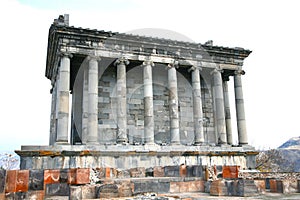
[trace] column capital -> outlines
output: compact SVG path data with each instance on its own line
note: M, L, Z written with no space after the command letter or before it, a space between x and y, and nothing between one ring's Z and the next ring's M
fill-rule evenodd
M115 67L116 66L120 64L128 65L130 63L129 60L125 57L120 57L122 58L118 58L114 63Z
M145 60L142 65L146 66L149 65L153 67L155 65L153 61L151 60Z
M92 55L88 55L87 57L88 61L92 60L101 61L101 57L100 56Z
M210 72L211 75L217 73L223 73L223 69L216 68L214 69Z
M200 65L196 66L193 66L188 69L188 73L189 72L197 70L202 71L202 66Z
M178 64L180 63L176 60L174 60L173 63L169 63L167 67L167 69L170 69L174 67L174 68L178 68Z
M238 75L245 75L246 72L244 70L240 69L237 70L233 72L235 73L233 74Z
M59 55L61 57L65 57L72 58L73 56L74 55L69 52L60 52Z

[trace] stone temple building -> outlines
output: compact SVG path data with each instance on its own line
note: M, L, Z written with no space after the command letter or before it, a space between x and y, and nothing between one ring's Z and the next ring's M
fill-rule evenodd
M21 169L50 169L100 167L111 167L121 169L140 167L168 166L185 164L206 166L221 165L237 165L243 168L253 168L255 164L255 157L257 153L254 148L248 145L242 85L242 77L245 73L242 67L244 59L252 52L242 48L233 48L214 46L211 41L204 44L186 42L128 34L98 30L80 28L69 26L68 14L55 19L49 30L47 58L45 75L51 82L51 91L52 97L49 146L22 146L20 151L15 151L21 156ZM236 121L232 121L229 103L229 90L235 91ZM238 144L233 145L232 126L237 126L238 134ZM228 81L234 81L234 88L228 88Z

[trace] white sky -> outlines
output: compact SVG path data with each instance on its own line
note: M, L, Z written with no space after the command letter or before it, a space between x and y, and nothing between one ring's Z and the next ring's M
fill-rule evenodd
M276 148L291 137L299 136L300 110L300 97L298 88L300 84L299 74L300 70L299 60L300 34L299 23L300 15L298 1L256 1L193 0L178 1L172 0L153 0L149 1L133 0L126 1L122 0L67 0L63 1L53 0L36 1L32 0L0 0L0 54L1 58L0 89L1 93L0 108L0 151L20 149L20 145L48 145L51 101L51 96L49 92L51 85L49 80L45 78L46 57L48 30L54 18L66 13L70 14L70 26L120 32L124 32L144 28L157 28L168 29L182 34L196 42L203 43L210 39L214 41L214 45L234 47L242 47L254 51L245 61L244 66L246 74L243 78L243 84L247 125L249 142L259 149L264 148ZM229 89L234 90L232 85Z

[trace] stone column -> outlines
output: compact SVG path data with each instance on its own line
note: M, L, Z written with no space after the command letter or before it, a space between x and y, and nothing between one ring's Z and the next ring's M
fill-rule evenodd
M97 57L93 56L89 56L88 59L89 59L88 78L88 120L87 135L88 133L87 140L87 144L95 144L99 143L98 140L98 64Z
M229 96L228 85L229 77L226 77L224 81L223 80L224 97L225 114L226 130L227 138L227 142L230 146L231 145L233 144L232 133L231 118L230 107Z
M178 103L177 81L177 72L175 68L177 65L176 61L175 63L173 63L168 65L168 77L169 97L169 106L170 124L170 128L171 144L178 145L176 144L180 144L180 140L179 123Z
M126 143L128 142L127 131L127 101L126 94L127 96L126 85L126 67L129 63L129 62L126 58L122 57L115 62L115 64L117 67L117 118L117 143Z
M69 114L69 95L70 85L69 87L70 81L70 58L73 56L70 54L64 53L61 58L59 70L58 74L57 87L58 85L57 112L57 131L56 144L67 144L68 142L68 136Z
M248 144L247 134L246 125L245 115L244 106L244 101L243 97L242 84L241 75L243 75L246 73L242 70L239 70L235 72L234 79L235 100L236 107L236 111L237 125L238 133L239 145L243 145Z
M155 64L151 61L146 61L142 64L144 65L143 72L144 93L144 140L146 144L154 144L154 123L153 104L153 94L152 75L152 68Z
M52 88L50 92L52 94L51 107L50 125L50 130L49 145L53 145L55 143L56 137L56 106L57 92L57 88L55 83L54 83Z
M196 145L200 145L204 143L203 123L203 115L202 106L201 91L200 72L201 69L202 68L193 66L190 70L191 72L192 70L192 77L193 97L193 109L194 125L194 129L195 139L194 144Z
M88 92L88 66L87 69L84 69L83 76L83 83L82 100L82 131L81 138L82 144L86 144L87 143L88 129L88 99L89 101Z
M225 117L224 102L223 91L222 80L221 71L216 69L212 71L213 77L213 89L214 93L215 105L216 113L215 111L216 117L216 122L218 137L218 145L227 144L226 131Z

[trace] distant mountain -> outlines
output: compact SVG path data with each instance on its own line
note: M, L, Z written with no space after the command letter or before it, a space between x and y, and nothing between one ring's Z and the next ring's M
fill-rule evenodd
M256 168L262 171L284 172L300 172L300 137L293 137L284 143L276 149L266 150L267 151L262 151L257 155L256 160Z
M296 149L300 150L300 137L294 137L290 139L284 143L280 146L277 148L282 149Z

